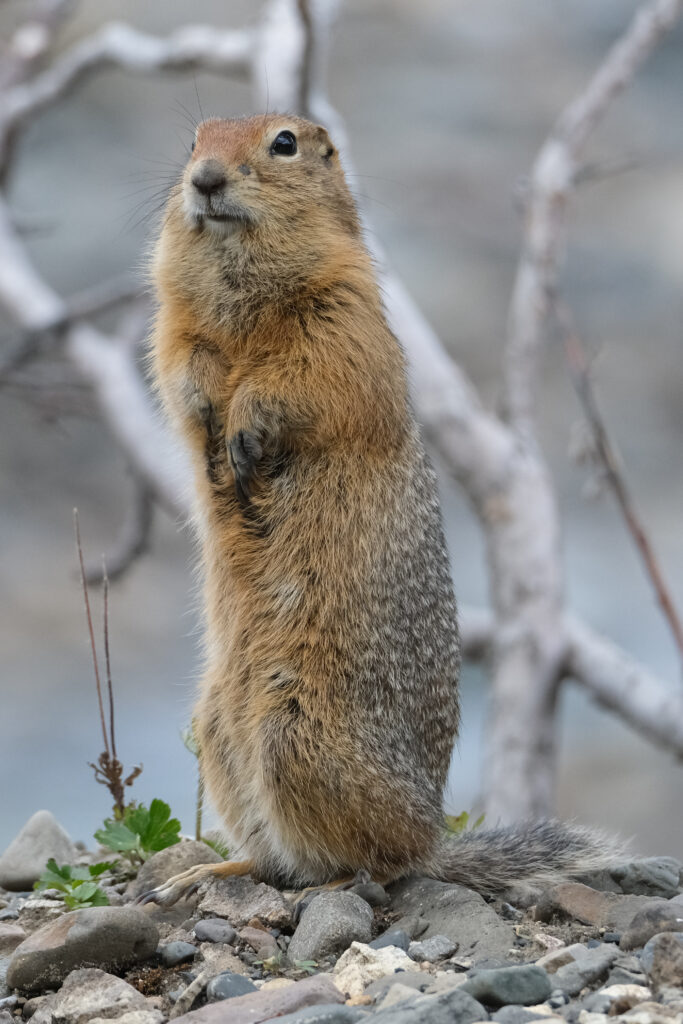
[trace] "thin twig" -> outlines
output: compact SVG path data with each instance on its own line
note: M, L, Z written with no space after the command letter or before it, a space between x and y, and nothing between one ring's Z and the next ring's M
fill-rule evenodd
M112 757L116 762L117 756L115 737L115 712L110 657L109 634L109 607L108 603L109 589L109 581L107 573L106 561L103 554L102 561L103 608L103 619L104 641L106 673L109 703L109 721Z
M73 513L74 519L77 550L80 568L80 573L83 592L92 653L101 723L104 745L107 756L111 758L107 735L101 685L96 648L88 591L86 579L80 533L78 510L74 508Z
M589 362L581 339L576 329L571 312L565 304L557 302L555 307L558 322L561 328L565 355L575 389L592 433L595 450L604 468L607 480L617 500L628 528L639 552L646 572L653 586L659 604L667 621L683 666L683 627L669 588L666 583L656 555L635 506L620 466L620 461L610 437L591 382Z

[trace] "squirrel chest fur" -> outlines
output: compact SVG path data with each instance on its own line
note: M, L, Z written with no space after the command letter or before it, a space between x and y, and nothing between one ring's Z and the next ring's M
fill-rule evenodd
M166 407L191 448L196 476L198 520L206 585L206 666L197 713L203 772L212 797L233 836L263 876L282 875L306 882L324 881L363 868L382 878L397 877L421 862L441 828L441 799L458 720L457 685L459 653L455 610L435 486L409 403L403 354L385 321L374 273L338 157L324 129L296 118L271 116L234 121L212 120L200 125L192 158L169 204L154 264L160 304L153 339L153 370Z

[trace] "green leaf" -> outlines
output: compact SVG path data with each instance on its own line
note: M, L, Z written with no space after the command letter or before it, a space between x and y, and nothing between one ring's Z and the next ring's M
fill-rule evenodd
M96 878L108 871L113 871L117 865L112 862L101 862L90 866L89 866L88 870L91 878Z
M147 852L157 851L178 843L181 826L179 819L170 818L171 812L169 805L158 799L154 799L150 805L147 826L140 834L142 848Z
M138 835L134 832L123 822L110 819L106 819L104 823L104 828L96 831L93 836L101 845L118 852L128 852L136 850L138 843Z
M71 880L71 876L72 868L68 865L59 867L53 857L47 863L46 868L37 881L33 885L34 890L40 891L51 888L57 889L61 891L67 891Z

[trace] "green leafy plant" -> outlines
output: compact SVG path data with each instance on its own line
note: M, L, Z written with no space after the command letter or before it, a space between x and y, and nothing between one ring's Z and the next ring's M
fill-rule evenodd
M88 866L76 867L68 865L58 866L55 860L51 858L41 876L34 884L33 889L39 891L50 889L59 890L65 903L70 910L109 905L107 894L98 886L96 879L106 872L112 870L114 865L104 862Z
M484 821L484 814L480 815L475 821L470 822L471 816L470 812L463 811L458 815L444 815L444 822L446 831L451 834L459 834L468 831L472 831L480 827Z
M122 820L105 819L104 828L95 832L94 837L104 846L121 854L133 864L138 865L156 852L179 842L180 823L178 819L172 818L169 805L158 799L153 799L148 809L143 805L130 805L124 808Z

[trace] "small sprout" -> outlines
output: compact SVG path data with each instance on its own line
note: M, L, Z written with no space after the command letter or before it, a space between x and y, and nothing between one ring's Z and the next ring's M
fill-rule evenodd
M318 966L318 962L311 960L294 960L293 965L296 969L304 972L308 974L314 974Z
M169 805L158 799L153 799L148 809L143 805L130 805L124 809L122 820L105 819L104 828L95 832L94 838L104 846L120 853L133 864L139 864L147 860L151 854L180 842L179 834L181 826L178 819L172 818Z
M210 838L206 836L202 836L201 841L212 849L225 860L229 860L229 847L220 838L214 837Z
M37 892L47 889L56 889L62 894L62 898L69 910L81 909L109 905L109 900L106 894L97 884L96 879L106 872L113 870L115 865L105 862L94 865L73 867L69 865L58 866L52 857L47 863L45 870L33 887Z

